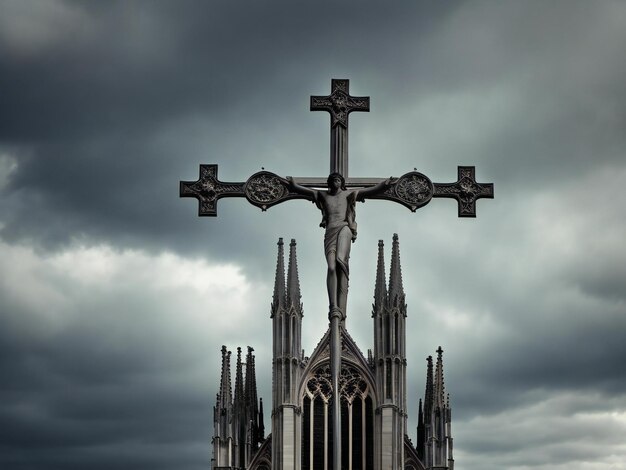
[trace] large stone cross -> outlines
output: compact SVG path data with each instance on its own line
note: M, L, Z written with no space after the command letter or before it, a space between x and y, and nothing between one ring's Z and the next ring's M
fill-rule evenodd
M476 183L474 166L459 166L457 181L450 183L434 183L426 176L416 171L411 171L397 178L386 180L382 178L348 178L348 114L353 111L369 111L369 97L354 97L349 94L349 80L333 80L331 94L327 96L312 96L310 109L329 111L331 119L330 173L339 173L344 177L346 188L360 188L360 191L351 191L359 201L365 197L388 200L399 203L414 211L430 202L433 197L452 198L457 200L459 217L476 217L476 200L482 198L493 198L493 184ZM300 177L287 179L265 170L255 173L244 182L221 182L217 176L217 165L200 165L200 177L196 182L180 181L180 197L196 197L199 201L199 216L217 216L217 200L224 197L244 197L252 204L264 210L293 198L314 200L323 211L341 206L341 202L328 202L328 195L335 197L337 189L331 188L331 178L321 177ZM341 332L347 294L347 278L343 276L345 291L344 304L338 307L336 301L337 277L331 283L331 268L329 264L329 298L331 302L329 315L330 327L330 363L333 394L332 406L333 452L333 469L341 469L341 419L339 394L339 378L341 367ZM321 194L308 188L320 188L328 185L328 191ZM337 244L334 257L338 257L341 250ZM335 289L334 306L332 289Z
M218 179L218 164L200 164L200 178L196 181L180 181L180 196L197 198L199 202L198 216L217 216L217 200L227 197L244 197L251 203L264 211L273 206L292 199L308 199L304 196L290 189L288 181L276 174L265 170L255 173L244 182L223 182ZM457 181L449 183L434 183L426 176L416 171L411 171L393 180L385 191L368 197L375 199L384 199L404 205L413 212L429 203L432 198L453 198L458 202L458 217L476 217L476 200L483 198L494 198L493 183L477 183L475 179L475 166L458 166ZM384 180L383 178L352 178L348 176L348 114L353 111L369 111L369 97L354 97L349 94L349 80L332 79L332 93L328 96L311 96L311 111L321 110L328 111L331 116L331 139L330 172L338 172L344 176L347 187L365 187L374 186ZM293 177L301 185L307 187L326 187L327 177L323 177Z

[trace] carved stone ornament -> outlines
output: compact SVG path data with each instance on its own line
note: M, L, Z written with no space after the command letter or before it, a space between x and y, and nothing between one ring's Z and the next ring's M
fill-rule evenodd
M310 110L315 111L323 110L329 112L331 116L331 128L339 124L346 129L348 125L348 114L353 111L369 111L369 97L354 97L349 94L349 80L333 79L331 85L332 91L330 95L326 96L311 96L310 105Z
M188 181L180 181L180 197L193 197L199 200L199 207L198 214L201 216L216 216L217 212L216 207L218 199L224 197L239 197L243 196L243 183L231 183L218 181L217 172L218 166L214 164L205 165L203 163L200 167L200 176L198 180L194 182Z
M436 183L434 186L434 197L443 197L456 199L458 203L458 217L476 217L476 200L482 198L494 198L493 184L489 183L477 183L475 179L475 167L458 166L458 180L454 183Z
M412 171L403 175L391 183L391 184L384 192L368 196L373 199L382 199L400 203L414 212L419 208L429 203L434 195L434 186L430 179L424 175L416 171Z
M433 185L429 178L418 172L410 172L400 177L393 187L396 195L407 206L413 211L429 202L433 195Z
M357 397L366 397L369 391L367 382L363 378L361 373L354 367L347 365L342 365L339 380L339 386L341 399L350 403ZM314 375L307 381L306 392L312 399L319 395L325 402L329 402L332 397L331 375L329 366L323 366L315 371Z
M245 184L244 189L245 195L249 202L265 210L269 207L279 202L288 192L285 181L277 175L273 173L265 171L261 171L251 176Z

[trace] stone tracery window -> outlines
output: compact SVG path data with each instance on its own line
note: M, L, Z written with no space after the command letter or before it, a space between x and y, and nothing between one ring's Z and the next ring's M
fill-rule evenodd
M355 367L343 363L339 382L342 420L342 468L349 470L370 470L373 466L373 409L372 392L362 373ZM316 370L306 383L303 399L302 442L302 470L333 470L332 447L332 409L330 405L332 400L332 386L329 366L322 366Z

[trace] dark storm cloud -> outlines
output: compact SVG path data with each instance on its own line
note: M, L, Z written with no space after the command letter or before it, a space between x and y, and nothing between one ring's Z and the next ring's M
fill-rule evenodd
M122 235L122 243L146 244L156 235L190 233L194 227L171 200L178 179L195 178L198 163L205 158L226 162L253 159L266 164L281 160L269 152L295 153L299 147L283 137L294 127L265 129L263 122L287 113L307 117L306 96L302 96L302 84L292 78L305 60L324 66L311 81L327 87L328 53L332 58L353 55L350 62L366 65L366 55L392 47L393 43L376 24L379 6L369 3L353 9L347 4L333 5L329 15L320 14L323 4L304 12L289 3L276 4L269 13L266 6L226 4L206 6L193 2L145 4L117 3L106 8L94 3L61 3L86 23L70 36L51 31L49 44L40 45L40 49L21 55L11 41L5 41L0 71L4 91L0 111L0 130L3 142L21 147L31 158L18 157L19 167L6 191L18 210L8 210L3 236L13 241L26 236L50 247L68 243L69 234L108 239ZM198 132L187 146L179 135L175 143L160 141L164 127L202 115L206 137L214 141L248 135L240 154L229 144L205 145L212 157L198 153ZM387 12L390 25L401 21L417 26L427 17L394 7ZM234 162L229 164L248 172L259 168ZM352 48L358 37L367 40L367 47ZM192 237L196 250L201 247L201 237ZM261 139L253 139L249 132L266 133ZM427 20L434 23L441 13L433 12ZM320 33L321 19L326 29L335 34ZM220 238L225 242L232 238L223 233Z
M19 145L18 168L6 190L13 199L4 222L3 237L14 241L27 236L49 247L63 245L78 235L156 249L163 241L186 238L178 250L206 251L206 234L182 209L196 203L172 199L178 179L195 179L199 162L220 161L222 179L242 180L261 165L287 175L302 167L302 174L324 172L325 145L311 145L308 128L324 137L328 118L311 119L306 108L306 93L327 93L328 69L363 71L353 86L371 84L375 113L364 122L365 134L378 133L380 142L392 140L423 155L424 137L417 126L398 135L384 123L409 99L417 103L428 102L429 93L459 93L459 80L463 79L458 112L485 116L492 108L472 101L463 109L463 95L489 90L496 81L511 80L514 101L503 90L495 109L515 110L516 125L457 154L431 160L426 154L417 160L449 174L451 159L489 164L490 175L500 182L531 189L552 178L557 186L566 175L592 164L591 148L604 159L619 157L597 150L620 141L622 120L598 121L604 132L581 132L598 115L593 113L596 101L589 102L578 89L601 84L603 102L610 103L623 92L623 82L602 56L594 60L603 66L574 65L563 58L558 71L546 61L568 50L560 37L574 38L587 9L579 5L570 16L575 20L558 22L559 9L542 10L541 19L524 9L493 8L489 14L516 22L509 32L495 23L484 33L483 19L460 4L426 11L423 6L408 4L385 11L386 24L381 24L379 5L333 5L328 15L319 4L307 12L286 4L275 4L269 13L265 6L207 5L164 2L150 5L119 3L105 9L99 4L67 3L86 24L69 37L52 35L51 43L25 57L10 52L2 58L3 101L0 131L6 144ZM220 252L240 252L243 258L255 255L248 250L234 250L241 239L220 226L207 228L219 249L211 254L220 258ZM582 83L569 79L584 68L603 70ZM522 46L528 40L547 42L549 51L536 52ZM379 173L375 145L364 160ZM396 175L417 163L394 166ZM294 80L301 68L313 76ZM391 138L375 131L378 127L392 131ZM234 230L238 233L249 232L251 223ZM434 108L425 112L439 117L442 111ZM432 57L434 46L442 47L442 53ZM401 161L410 156L405 149L398 157ZM367 63L378 63L376 75ZM524 70L536 71L526 80ZM379 73L389 66L394 74ZM399 36L388 34L390 24ZM467 57L484 57L480 63ZM175 137L167 129L180 130ZM263 229L250 234L262 236Z
M220 200L219 219L198 219L196 200L178 199L178 180L196 180L199 163L219 163L221 180L240 181L262 167L284 175L324 175L328 167L328 115L308 112L308 95L329 92L330 78L350 78L353 95L372 95L372 113L351 119L351 173L356 176L397 176L416 167L438 182L454 181L458 164L476 164L478 180L496 183L496 199L479 201L477 220L457 220L454 202L438 200L414 215L399 207L374 200L358 206L359 238L352 251L349 329L364 352L371 343L370 311L378 239L400 234L410 333L409 353L410 428L415 429L416 399L424 390L424 357L441 344L445 349L446 383L452 396L457 461L467 469L544 468L566 462L569 469L622 467L625 451L615 439L625 429L624 268L626 263L620 189L624 178L626 67L622 59L626 13L619 2L476 2L396 3L392 6L372 2L262 3L219 2L5 2L0 5L0 257L0 366L6 380L0 388L1 454L7 468L206 468L210 459L211 407L219 372L218 347L252 344L258 352L258 381L269 404L269 346L257 336L269 333L268 309L277 237L297 238L305 315L303 341L308 355L323 333L326 308L319 214L314 205L298 200L263 213L240 200ZM211 271L215 263L237 263L242 272ZM247 287L241 291L214 285L221 279Z
M219 360L213 343L229 340L228 327L219 329L219 339L206 334L209 330L206 315L200 315L192 307L200 305L210 313L224 304L206 297L205 289L234 299L228 309L229 319L239 310L248 311L251 306L237 300L248 284L242 279L227 280L234 272L229 268L213 268L167 255L154 259L132 252L119 253L98 249L69 253L53 257L39 257L25 248L17 252L2 244L2 271L8 275L0 281L0 296L4 304L0 312L0 365L5 376L10 378L1 388L0 418L3 424L0 439L3 450L0 461L3 468L27 468L34 465L49 468L74 468L114 466L148 468L171 468L175 461L187 468L199 468L208 462L207 438L211 428L212 401ZM164 295L179 284L179 279L192 269L198 269L203 279L199 284L189 283L183 297ZM154 458L163 454L163 448L170 448L173 456ZM146 273L146 278L138 280L135 270ZM14 287L20 280L28 285ZM7 267L20 262L11 272ZM178 268L181 263L189 263L187 267Z
M149 4L118 2L108 3L106 7L97 3L69 2L66 9L75 11L87 24L67 36L56 31L49 33L56 41L25 57L20 55L10 41L5 41L3 49L7 52L0 63L3 89L12 90L3 96L1 123L3 140L77 138L103 134L112 129L137 130L180 115L206 110L216 114L234 106L246 108L246 114L256 115L256 109L245 104L265 101L263 95L273 90L267 85L278 78L283 96L293 94L299 87L297 81L280 79L280 74L312 55L317 63L326 52L332 61L337 48L346 55L359 38L371 37L367 43L380 53L390 44L374 13L382 12L381 6L370 3L331 3L296 7L290 2L275 2L272 6L231 2L214 2L210 5L188 2L156 2ZM419 28L424 21L417 6L385 9L388 24L407 23ZM372 47L354 48L355 61L364 61L372 52ZM429 21L436 21L436 11L430 11Z

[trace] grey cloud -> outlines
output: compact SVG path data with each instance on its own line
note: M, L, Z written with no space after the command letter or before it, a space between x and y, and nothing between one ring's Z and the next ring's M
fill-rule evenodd
M620 192L624 147L624 8L619 2L587 3L408 2L384 7L373 2L325 3L306 6L285 2L262 4L187 2L49 2L7 2L0 9L23 8L38 21L25 24L20 37L9 27L0 36L0 236L12 247L34 247L42 259L84 245L137 250L154 257L166 251L213 263L237 263L249 280L262 284L242 325L191 332L180 310L191 307L170 290L146 301L152 291L139 284L105 299L88 287L64 309L52 303L64 327L53 336L39 305L16 295L15 284L2 284L0 354L3 385L2 427L3 459L8 468L126 468L197 468L208 465L211 410L221 344L255 346L261 392L269 404L270 376L269 344L258 333L269 330L269 300L278 237L297 238L305 317L303 337L309 354L323 332L326 304L318 209L296 200L263 213L239 200L220 200L218 219L197 219L195 200L178 198L178 181L196 179L199 163L219 163L221 180L240 181L262 167L286 175L324 175L328 164L328 116L308 111L308 94L328 94L330 78L350 78L352 93L372 95L372 113L351 120L351 173L366 176L398 175L415 167L439 182L453 181L457 164L476 164L478 180L496 183L496 199L479 201L477 220L457 220L454 202L437 200L414 215L401 207L373 200L358 206L359 238L353 248L349 327L363 351L371 344L370 316L377 239L399 232L411 331L409 349L410 428L415 429L416 399L424 390L424 360L440 343L445 349L446 382L452 395L457 462L469 469L553 465L563 461L576 470L590 460L607 461L583 440L614 450L617 424L596 425L604 413L624 413L624 258ZM42 273L58 295L79 290L58 274ZM23 277L19 291L31 288L33 299L41 294L31 277ZM5 265L3 282L22 271ZM511 422L527 415L522 434ZM202 309L213 300L208 296L192 308ZM66 25L60 33L48 28L49 24ZM216 321L222 311L205 312ZM544 431L546 418L555 432Z

